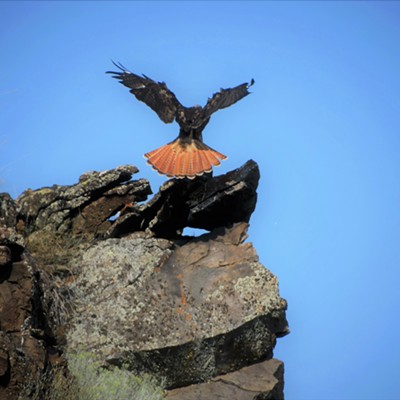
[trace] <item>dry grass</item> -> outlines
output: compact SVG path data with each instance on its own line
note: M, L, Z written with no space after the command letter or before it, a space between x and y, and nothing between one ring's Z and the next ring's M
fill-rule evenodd
M155 379L148 375L136 376L124 368L115 368L111 370L103 368L98 360L91 353L80 353L68 355L68 367L69 371L65 368L61 368L50 371L40 377L40 379L30 380L36 384L27 385L21 392L19 400L138 400L162 400L164 397L164 392Z

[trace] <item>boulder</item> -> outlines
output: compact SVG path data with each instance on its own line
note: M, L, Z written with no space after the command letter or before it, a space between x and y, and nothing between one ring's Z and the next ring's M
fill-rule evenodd
M68 344L71 349L83 348L96 352L107 365L127 365L136 373L146 372L164 378L166 387L172 388L206 381L218 375L230 372L271 357L277 338L289 333L285 316L286 303L279 295L277 278L261 264L251 243L246 243L248 223L241 222L227 228L219 228L200 237L173 241L160 238L146 237L144 233L135 233L119 239L113 238L99 242L83 254L80 274L76 279L74 288L78 307L73 327L68 334Z

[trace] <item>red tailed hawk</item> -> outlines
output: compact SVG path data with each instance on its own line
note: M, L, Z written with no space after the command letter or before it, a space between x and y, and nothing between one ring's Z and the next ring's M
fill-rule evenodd
M228 158L205 144L202 137L202 132L209 121L212 114L218 110L228 107L249 94L248 88L254 84L254 79L249 83L245 83L229 89L222 89L209 98L205 106L184 107L177 99L174 93L170 91L164 82L157 82L144 75L140 76L133 73L120 64L113 63L121 72L107 71L122 84L130 88L130 92L138 99L154 110L164 123L170 123L175 120L180 126L179 136L173 141L157 149L145 154L148 163L157 171L170 177L193 179L205 173L211 172L213 166L220 166L220 160Z

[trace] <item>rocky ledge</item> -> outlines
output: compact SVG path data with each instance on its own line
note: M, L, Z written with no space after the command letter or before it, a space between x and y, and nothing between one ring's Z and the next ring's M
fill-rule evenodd
M162 381L167 399L283 399L283 363L272 358L276 339L287 334L286 303L279 295L277 278L258 261L257 253L250 242L246 242L249 219L256 205L259 174L257 163L249 161L240 168L218 177L203 177L192 181L168 180L149 201L145 202L152 189L145 179L131 180L137 169L130 165L103 172L90 172L81 176L77 184L25 191L15 202L6 194L0 196L0 221L2 225L0 250L0 398L14 398L23 383L32 392L46 389L35 386L38 377L66 363L62 356L66 352L91 352L108 368L126 368L134 374L149 374ZM181 236L185 227L201 228L209 232L197 237ZM32 381L27 386L22 377L28 365Z

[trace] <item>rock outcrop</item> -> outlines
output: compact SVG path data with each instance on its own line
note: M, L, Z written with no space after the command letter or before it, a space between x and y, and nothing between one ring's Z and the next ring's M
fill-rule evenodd
M195 180L169 180L161 187L159 192L147 203L142 205L134 204L126 209L126 213L118 219L109 230L108 235L112 237L119 237L134 230L140 230L150 232L154 235L160 237L172 238L180 235L184 227L190 227L203 229L211 231L212 229L243 221L248 222L256 204L257 196L256 190L260 176L257 164L253 161L248 161L242 167L215 178L201 177Z
M40 230L45 230L62 234L71 233L75 235L82 234L97 236L105 232L111 224L110 217L114 215L128 202L145 200L151 192L149 182L143 179L130 182L132 175L138 171L136 167L128 165L111 170L102 172L93 171L83 174L79 179L79 183L69 186L60 186L56 185L38 190L27 190L17 199L20 207L18 217L28 233Z
M146 237L142 234L134 233L120 239L107 239L90 248L82 257L82 272L77 278L75 285L79 306L73 329L69 331L68 342L73 348L82 347L97 352L106 362L117 365L129 364L131 369L137 372L148 372L165 378L167 387L176 387L204 381L271 357L276 338L287 333L285 314L286 304L279 296L276 278L259 263L254 249L250 243L242 243L246 237L247 223L237 223L231 228L220 228L206 235L177 243L163 239Z
M15 231L18 206L7 194L0 194L0 338L0 399L8 400L17 399L23 385L27 393L34 391L38 381L52 363L56 365L59 361L59 353L56 347L53 333L49 325L50 318L46 316L46 300L43 290L45 286L51 293L51 287L47 286L36 263L25 250L24 238Z
M246 242L248 223L256 204L259 173L256 162L249 161L240 168L218 177L203 177L193 180L168 180L149 201L144 202L151 193L150 185L145 179L131 180L137 167L125 166L103 172L90 172L81 176L77 184L25 191L15 202L4 194L1 201L0 286L0 393L11 393L21 383L15 361L21 346L18 342L27 331L30 336L30 348L21 351L32 366L32 376L46 372L57 360L59 364L61 351L89 351L97 355L106 368L124 367L136 374L148 373L162 379L168 399L283 399L283 363L272 358L276 339L289 333L285 316L286 302L279 295L277 278L261 264L251 243ZM198 237L181 236L185 227L201 228L210 232ZM15 299L15 293L23 288L24 293L18 295L23 304Z

